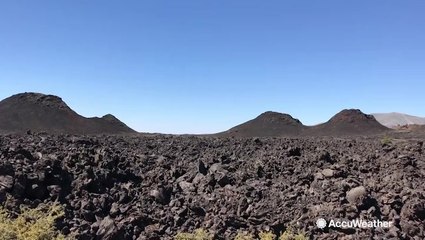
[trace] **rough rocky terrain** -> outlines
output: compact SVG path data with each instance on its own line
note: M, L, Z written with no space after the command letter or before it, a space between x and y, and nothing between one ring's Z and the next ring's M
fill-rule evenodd
M28 131L55 133L78 134L125 134L134 133L136 132L127 126L109 113L101 118L96 117L88 118L81 116L74 111L60 98L56 96L37 93L20 93L0 101L0 133L22 133Z
M57 199L65 206L66 215L56 226L65 234L76 233L78 239L171 239L176 233L202 227L214 232L216 239L231 239L239 229L254 232L262 230L282 231L289 227L305 231L312 239L425 239L425 192L424 188L425 170L424 145L422 140L394 140L383 145L380 139L358 138L354 139L318 138L290 139L284 138L232 138L157 136L96 136L37 135L12 135L0 136L0 202L13 211L23 204L34 206L41 202L51 202ZM374 220L378 219L394 221L395 225L389 229L318 229L314 223L318 217Z

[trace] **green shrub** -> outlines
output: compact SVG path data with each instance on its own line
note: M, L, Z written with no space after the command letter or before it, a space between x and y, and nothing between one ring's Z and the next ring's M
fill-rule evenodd
M386 136L381 139L381 144L386 145L390 145L392 142L392 138L388 136Z
M27 207L22 207L16 218L12 218L10 213L2 207L0 205L0 240L56 240L65 239L65 237L56 230L54 226L55 220L64 215L63 207L55 202L52 206L40 204L37 208L32 209Z

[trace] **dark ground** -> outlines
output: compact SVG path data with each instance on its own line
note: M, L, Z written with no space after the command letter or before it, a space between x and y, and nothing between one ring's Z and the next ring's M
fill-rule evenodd
M202 227L213 232L217 239L232 239L238 230L248 230L255 233L261 230L271 230L277 233L289 227L305 231L311 239L425 239L425 147L421 139L386 139L386 144L382 144L383 137L346 139L330 138L250 138L242 139L183 136L101 136L7 135L0 137L0 201L3 205L7 195L12 196L6 207L13 210L22 204L34 206L41 202L51 202L57 199L65 206L67 216L58 223L58 227L63 233L76 232L79 239L170 239L177 233ZM319 217L395 221L395 226L389 229L318 229L314 223Z

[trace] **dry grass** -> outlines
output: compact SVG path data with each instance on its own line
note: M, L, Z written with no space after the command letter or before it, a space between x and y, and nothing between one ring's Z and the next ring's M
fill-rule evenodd
M213 238L213 236L207 231L203 229L198 229L193 232L195 233L179 233L175 236L175 240L212 240Z
M274 240L276 239L276 235L271 232L263 231L259 233L259 236L260 240Z
M274 233L266 231L259 232L259 240L307 240L308 238L304 233L300 232L295 233L290 227L283 233L278 237ZM213 239L212 235L203 229L198 229L193 233L180 233L175 236L175 240L211 240ZM251 234L247 232L239 232L233 240L255 240L256 238Z
M238 233L234 240L255 240L254 236L251 234L247 232L238 232Z
M304 232L298 231L296 234L295 232L292 228L288 228L285 232L283 232L279 238L279 240L307 240L308 238L305 234Z
M0 240L56 240L65 239L65 237L56 230L54 226L55 220L59 218L64 214L62 206L56 203L52 205L44 205L40 204L38 207L33 209L22 206L16 218L12 218L10 213L2 207L0 205Z

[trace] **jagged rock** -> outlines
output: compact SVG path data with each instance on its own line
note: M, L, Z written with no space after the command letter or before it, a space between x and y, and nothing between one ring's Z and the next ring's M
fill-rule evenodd
M164 204L168 204L170 201L171 193L170 189L162 187L160 187L160 188L152 190L151 189L150 196L152 197L159 203Z
M14 180L12 176L8 175L0 175L0 190L3 189L8 190L12 189L12 188L14 184Z
M181 181L180 183L179 181L179 186L181 190L185 193L189 193L194 191L195 190L193 184L189 182L185 181Z
M218 178L217 176L217 183L222 187L226 186L226 185L231 183L231 181L227 175L223 173L224 174L220 174Z
M355 204L355 205L360 203L366 198L367 194L366 188L364 186L360 186L349 190L346 194L346 198L351 204Z
M203 161L199 160L198 163L198 172L204 175L206 175L208 170Z
M329 152L327 151L322 151L319 156L318 159L320 161L324 161L330 163L334 163L334 161L331 156Z
M387 153L382 147L379 139L312 139L262 138L257 141L252 139L194 137L190 136L153 136L145 137L40 135L36 133L30 135L13 136L0 136L0 203L17 212L20 205L36 206L41 202L59 201L65 207L65 215L57 223L57 229L66 235L72 233L79 239L160 239L171 240L176 233L201 227L212 231L217 240L234 239L237 230L253 232L269 229L277 233L289 226L296 226L315 239L365 239L374 234L375 238L425 239L423 205L425 194L422 187L425 165L423 151L418 151L417 141L406 141L392 144L393 150ZM392 229L374 230L361 229L339 231L335 229L318 230L315 223L319 216L326 219L343 217L350 219L385 219L397 223ZM23 147L34 157L33 161L17 151Z
M119 215L120 213L120 209L118 204L116 203L112 203L111 208L109 214L111 217L115 217Z
M334 170L330 169L323 169L325 170L321 170L323 171L321 172L323 176L329 178L334 176Z
M111 240L115 238L117 234L118 229L113 219L112 219L108 216L101 221L99 225L98 230L96 233L96 236L100 239L104 239Z
M297 147L292 147L294 148L290 148L288 151L287 155L288 157L295 156L301 156L301 148Z

